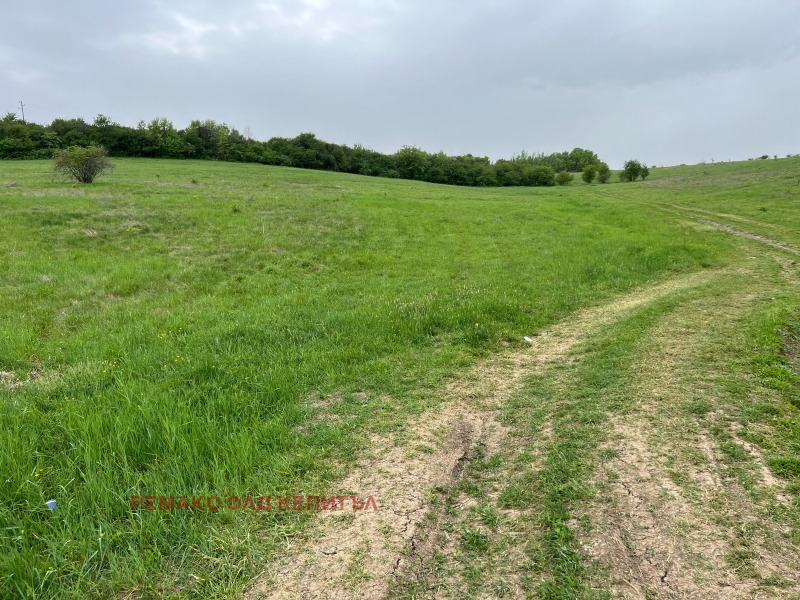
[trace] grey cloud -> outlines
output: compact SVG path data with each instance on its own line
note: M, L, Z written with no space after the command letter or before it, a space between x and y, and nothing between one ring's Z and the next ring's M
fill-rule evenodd
M258 138L312 131L324 139L393 151L403 144L416 144L428 150L506 156L520 150L551 151L581 146L591 148L615 165L632 156L657 164L796 152L799 44L796 32L800 5L786 1L681 2L620 0L616 2L533 3L520 0L440 2L347 0L175 1L65 3L45 0L35 3L17 2L0 26L0 112L14 111L17 98L26 100L31 118L46 122L59 115L91 118L100 111L125 124L164 115L182 127L192 118L214 118L241 128L249 126Z

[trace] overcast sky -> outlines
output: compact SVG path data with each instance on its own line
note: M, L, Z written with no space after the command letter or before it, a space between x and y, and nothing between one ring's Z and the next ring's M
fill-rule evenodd
M440 0L150 0L128 1L0 0L0 114L18 111L22 99L27 119L46 124L56 117L83 117L89 122L100 112L127 126L164 115L181 129L194 117L225 122L258 139L312 132L323 140L393 152L403 145L416 145L428 151L506 157L519 152L552 152L580 147L592 149L616 169L627 157L662 165L800 153L800 2L789 0L630 0L626 1Z

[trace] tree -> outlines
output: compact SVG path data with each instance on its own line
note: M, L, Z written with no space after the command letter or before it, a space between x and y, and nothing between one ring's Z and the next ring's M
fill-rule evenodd
M650 173L650 171L646 164L645 166L643 163L640 173L642 180L645 180Z
M427 169L428 161L428 154L419 148L412 146L403 146L395 155L398 169L402 178L420 180L422 179Z
M143 151L147 156L159 158L180 158L189 152L189 146L183 140L173 125L168 119L162 117L151 120L142 130L147 144Z
M135 127L118 124L101 112L89 123L80 118L56 119L46 126L21 122L14 113L0 114L0 159L50 159L58 148L99 146L107 150L107 157L194 158L268 164L396 178L405 178L459 186L555 186L557 172L580 173L589 165L598 168L597 175L588 181L605 181L599 174L602 163L594 152L581 148L548 154L523 151L509 159L492 160L471 155L449 156L443 152L432 154L414 146L405 146L393 154L385 154L358 146L352 147L322 141L311 133L302 133L294 138L273 138L265 142L254 140L248 127L243 134L228 125L210 120L193 120L184 130L179 130L165 117L139 121ZM61 165L59 172L74 176L67 166Z
M597 175L598 170L596 166L592 164L587 164L584 168L581 176L584 182L588 184L591 184Z
M114 124L108 116L102 114L98 114L93 121L93 125L96 127L106 127Z
M574 148L567 156L567 165L565 169L572 172L582 171L587 165L596 165L600 162L597 154L589 150L578 148Z
M0 121L0 159L17 159L32 158L37 146L31 138L31 132L33 128L38 126L28 125L17 119L14 113L8 113Z
M641 174L643 166L638 160L629 160L624 163L622 172L620 174L620 181L635 181Z
M561 186L566 185L574 179L573 175L567 171L561 171L556 175L555 179L557 184Z
M56 173L78 181L82 183L92 183L96 177L114 169L114 165L108 160L106 148L99 146L93 145L86 147L73 146L56 152L53 168Z
M597 168L597 181L602 184L604 184L608 182L611 176L611 171L609 167L606 163L602 162Z

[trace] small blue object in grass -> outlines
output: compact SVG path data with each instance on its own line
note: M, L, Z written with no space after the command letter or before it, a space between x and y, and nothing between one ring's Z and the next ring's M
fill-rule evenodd
M44 504L52 511L50 512L54 512L56 508L57 504L55 500L49 500Z

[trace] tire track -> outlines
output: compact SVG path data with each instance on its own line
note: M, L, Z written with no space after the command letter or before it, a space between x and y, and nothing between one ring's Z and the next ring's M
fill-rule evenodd
M365 446L374 449L351 473L332 487L361 497L374 496L380 507L379 511L354 512L352 519L343 520L338 512L321 512L303 540L288 542L279 560L266 566L264 573L246 590L244 597L250 599L322 598L341 599L358 597L368 599L384 598L399 567L425 559L417 553L418 538L425 515L431 507L427 496L433 487L453 484L480 442L487 457L506 445L508 430L497 421L496 415L507 400L523 388L525 377L552 362L565 359L570 351L602 328L633 310L671 294L703 284L720 275L721 271L704 271L671 279L618 297L608 303L579 311L534 338L530 346L523 351L500 353L480 362L467 373L451 381L440 393L441 401L438 406L409 421L401 435L391 439L375 435ZM414 440L413 444L403 442L402 437Z

